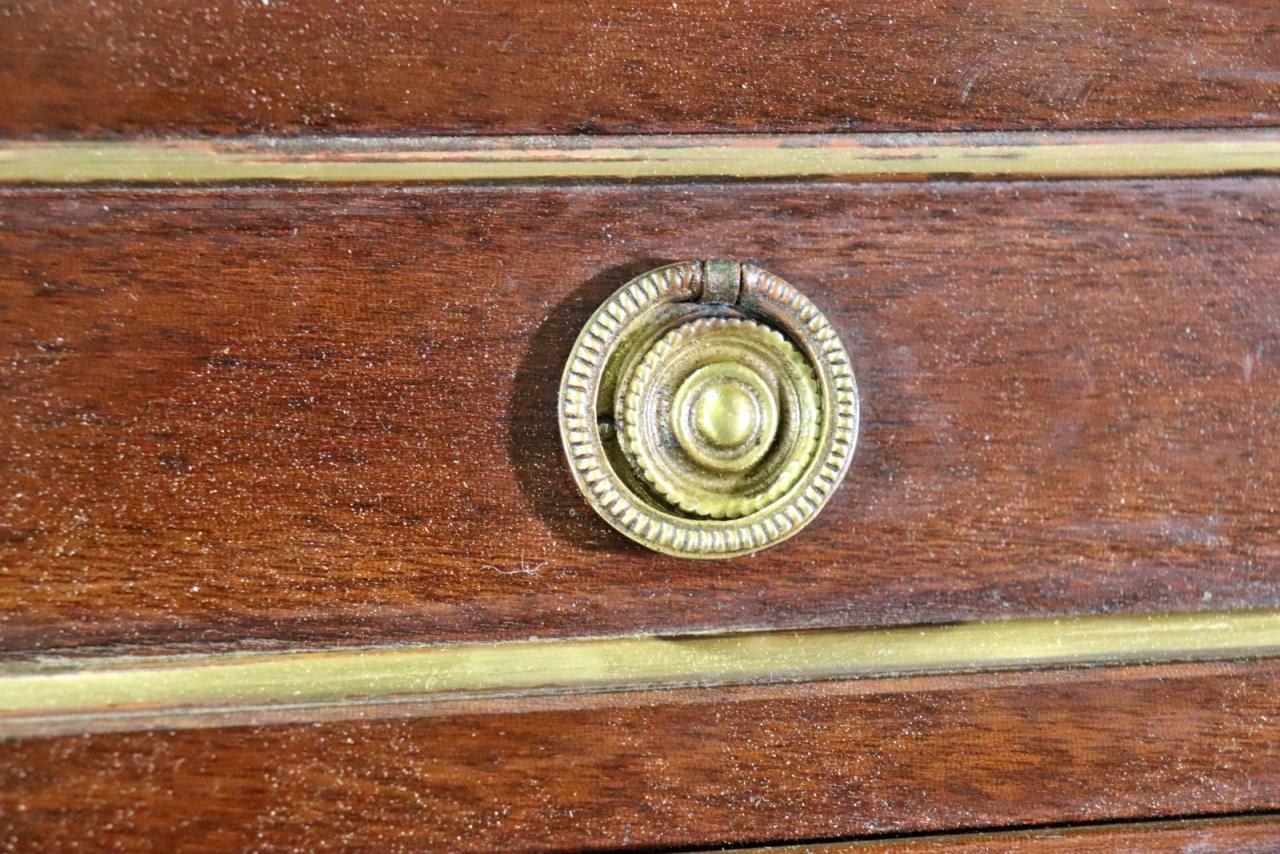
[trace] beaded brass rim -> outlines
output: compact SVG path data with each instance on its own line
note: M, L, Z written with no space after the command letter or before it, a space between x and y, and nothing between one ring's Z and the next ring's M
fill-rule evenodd
M777 331L749 319L714 317L685 322L668 332L648 350L640 364L620 383L616 411L619 443L631 466L670 504L686 513L712 518L739 518L766 506L796 483L815 451L821 406L813 373L802 354Z
M792 536L817 515L843 479L857 443L859 397L849 358L834 329L812 302L785 281L757 267L730 261L689 261L656 269L629 281L601 305L583 329L569 357L561 385L559 412L562 439L576 482L595 510L621 533L656 551L688 558L723 558L755 552Z

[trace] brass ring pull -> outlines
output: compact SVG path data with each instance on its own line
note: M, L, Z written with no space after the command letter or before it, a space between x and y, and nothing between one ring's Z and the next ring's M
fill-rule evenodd
M759 268L730 261L689 261L649 271L621 287L592 316L572 349L561 384L559 414L562 439L578 486L596 511L623 534L652 549L681 557L722 558L754 552L789 538L815 517L845 476L857 439L859 398L848 356L832 326L811 302L783 280Z

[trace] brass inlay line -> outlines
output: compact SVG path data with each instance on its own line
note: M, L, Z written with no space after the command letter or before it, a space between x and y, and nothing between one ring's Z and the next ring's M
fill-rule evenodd
M601 180L796 179L906 180L936 178L1109 178L1216 175L1242 173L1280 173L1280 129L1018 133L571 137L358 138L346 137L175 139L112 141L0 141L0 184L77 184L98 182L160 184L261 181L334 183L379 182L383 183Z
M204 710L420 700L547 691L560 693L692 685L721 685L1075 665L1101 665L1237 659L1280 655L1280 610L1136 616L1105 616L872 629L757 632L733 635L559 640L289 652L60 660L11 663L0 670L0 735L31 731L31 724L65 717Z

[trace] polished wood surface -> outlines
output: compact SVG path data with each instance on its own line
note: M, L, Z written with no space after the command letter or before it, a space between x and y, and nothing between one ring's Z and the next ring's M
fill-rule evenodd
M1280 850L1280 658L1275 658L1280 576L1280 9L1272 0L868 0L749 2L340 0L59 0L0 11L0 850L667 850L802 844L801 850L897 852L1271 852ZM795 283L828 314L849 348L862 393L863 430L846 487L800 537L759 555L711 565L655 555L622 539L588 509L569 477L554 419L560 368L587 315L632 275L668 261L720 256L758 263Z
M386 706L354 709L365 718L288 725L85 735L0 742L0 837L21 849L109 848L311 850L325 845L374 850L536 850L757 843L954 829L1280 809L1279 663L1269 662L820 683L806 685L524 698L440 707Z
M6 11L0 53L0 135L259 132L500 133L894 130L1232 126L1280 123L1280 12L1271 0L1090 0L1068 4L1050 0L999 0L976 5L951 0L732 3L704 0L656 3L639 0L452 2L445 0L392 0L367 7L330 1L72 0L15 5Z
M880 841L870 841L752 849L757 854L798 854L805 851L814 854L957 854L1272 854L1280 849L1280 815L1258 816L1123 824L999 833L978 833Z
M1222 179L1150 182L421 189L276 189L9 191L0 196L0 393L3 565L0 642L9 651L98 645L344 643L879 624L1069 613L1263 607L1280 603L1280 407L1279 181ZM847 484L802 536L760 555L714 567L651 554L617 536L587 508L569 478L553 416L562 361L585 318L614 287L659 262L714 254L753 260L789 278L831 316L849 348L864 398L864 427Z

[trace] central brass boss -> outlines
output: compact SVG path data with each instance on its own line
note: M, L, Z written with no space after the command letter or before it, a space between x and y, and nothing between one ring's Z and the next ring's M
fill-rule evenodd
M832 327L808 299L782 280L754 266L716 260L686 262L653 270L624 285L597 310L577 340L563 376L559 405L561 434L577 483L594 508L618 530L652 549L681 557L718 558L753 552L791 536L815 516L841 481L852 457L858 426L858 396L848 357Z

